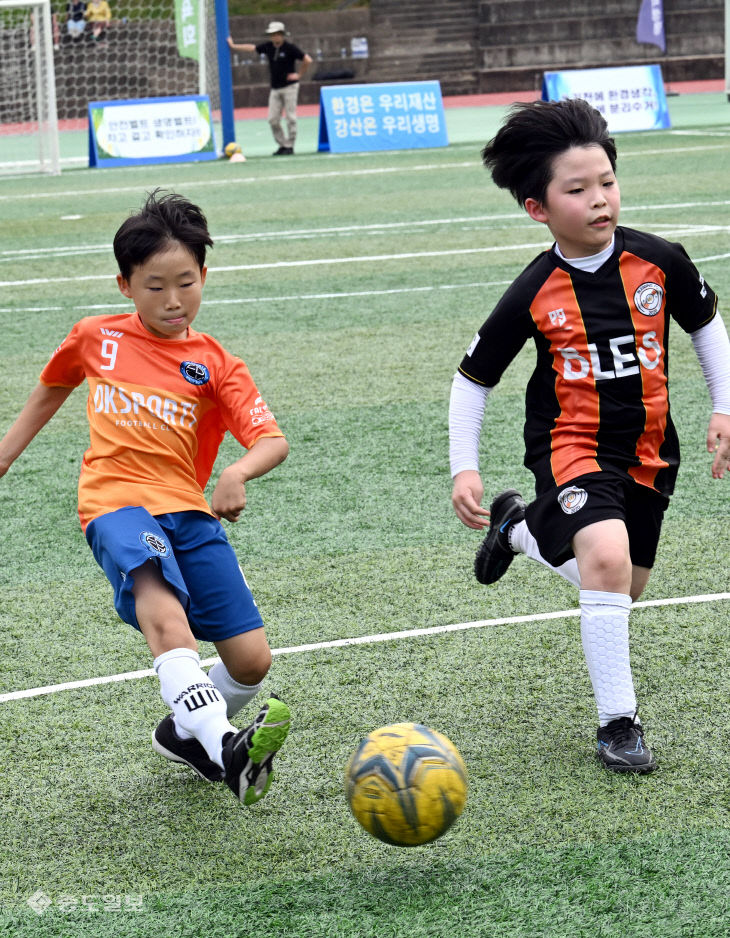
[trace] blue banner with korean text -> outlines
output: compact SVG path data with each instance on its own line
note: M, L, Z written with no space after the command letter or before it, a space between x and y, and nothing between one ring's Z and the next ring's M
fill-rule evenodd
M332 86L322 88L320 95L319 151L346 152L440 147L449 145L439 81L411 82Z
M610 132L646 130L669 128L671 124L661 69L658 64L636 66L574 70L544 73L542 100L560 100L570 98L582 98L602 113L606 120Z

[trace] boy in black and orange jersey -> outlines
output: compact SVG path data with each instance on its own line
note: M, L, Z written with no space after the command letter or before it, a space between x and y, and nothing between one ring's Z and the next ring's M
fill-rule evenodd
M679 466L679 443L670 415L667 382L668 329L672 318L690 335L713 400L706 445L713 454L712 476L721 479L730 463L730 343L714 295L681 246L649 234L617 226L621 199L615 175L616 148L601 114L581 99L516 105L498 134L483 150L482 157L497 186L508 189L533 220L546 224L556 242L520 274L475 336L453 380L449 418L454 510L469 528L491 527L477 554L475 573L483 584L499 580L517 552L547 564L580 588L581 637L598 709L597 754L608 769L646 773L656 766L638 719L629 655L628 610L649 582L662 522ZM498 494L488 512L480 506L484 491L478 468L478 448L486 397L528 339L535 342L537 361L526 390L525 464L535 475L536 497L528 506L514 489Z

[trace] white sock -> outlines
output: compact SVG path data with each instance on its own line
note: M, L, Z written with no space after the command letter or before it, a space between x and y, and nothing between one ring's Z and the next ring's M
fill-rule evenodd
M581 628L581 638L596 701L600 725L604 726L612 720L622 716L633 717L636 711L636 701L630 663L628 622L631 600L629 595L619 593L588 590L580 590Z
M227 715L229 719L237 713L250 701L254 698L261 689L263 681L256 685L244 685L239 683L232 678L223 661L218 661L209 669L208 677L212 680L227 704Z
M214 684L200 666L199 654L192 649L178 648L164 653L155 658L153 664L160 680L162 698L172 710L176 729L181 738L195 737L205 749L210 759L222 767L222 738L228 732L236 733L237 729L230 724L227 718L225 701Z
M512 526L508 532L509 543L513 550L524 554L531 559L538 561L556 572L575 586L580 588L580 578L576 559L572 558L559 566L553 566L544 559L539 550L536 540L530 532L524 519Z

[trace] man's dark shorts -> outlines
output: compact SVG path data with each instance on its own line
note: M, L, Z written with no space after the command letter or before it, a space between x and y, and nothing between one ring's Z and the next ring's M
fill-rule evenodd
M574 556L571 544L574 534L588 525L608 519L618 519L624 522L628 532L632 565L653 568L664 514L669 502L668 497L635 482L629 476L607 472L598 472L584 475L545 492L528 505L526 512L527 527L536 539L542 556L553 566L559 566Z

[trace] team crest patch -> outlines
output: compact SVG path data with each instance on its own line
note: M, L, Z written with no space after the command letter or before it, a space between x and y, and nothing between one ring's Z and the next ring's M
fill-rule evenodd
M210 373L207 367L203 364L190 361L183 361L180 366L180 371L185 380L194 385L202 385L207 383L210 379Z
M166 541L157 534L144 531L140 533L140 541L151 553L160 557L165 557L169 555L170 549Z
M634 295L634 302L636 307L639 312L646 316L652 317L658 314L661 308L664 294L663 288L655 282L645 282L638 287Z
M583 489L573 486L571 486L560 493L558 497L558 501L563 512L567 514L573 514L580 510L585 504L587 500L587 492Z

